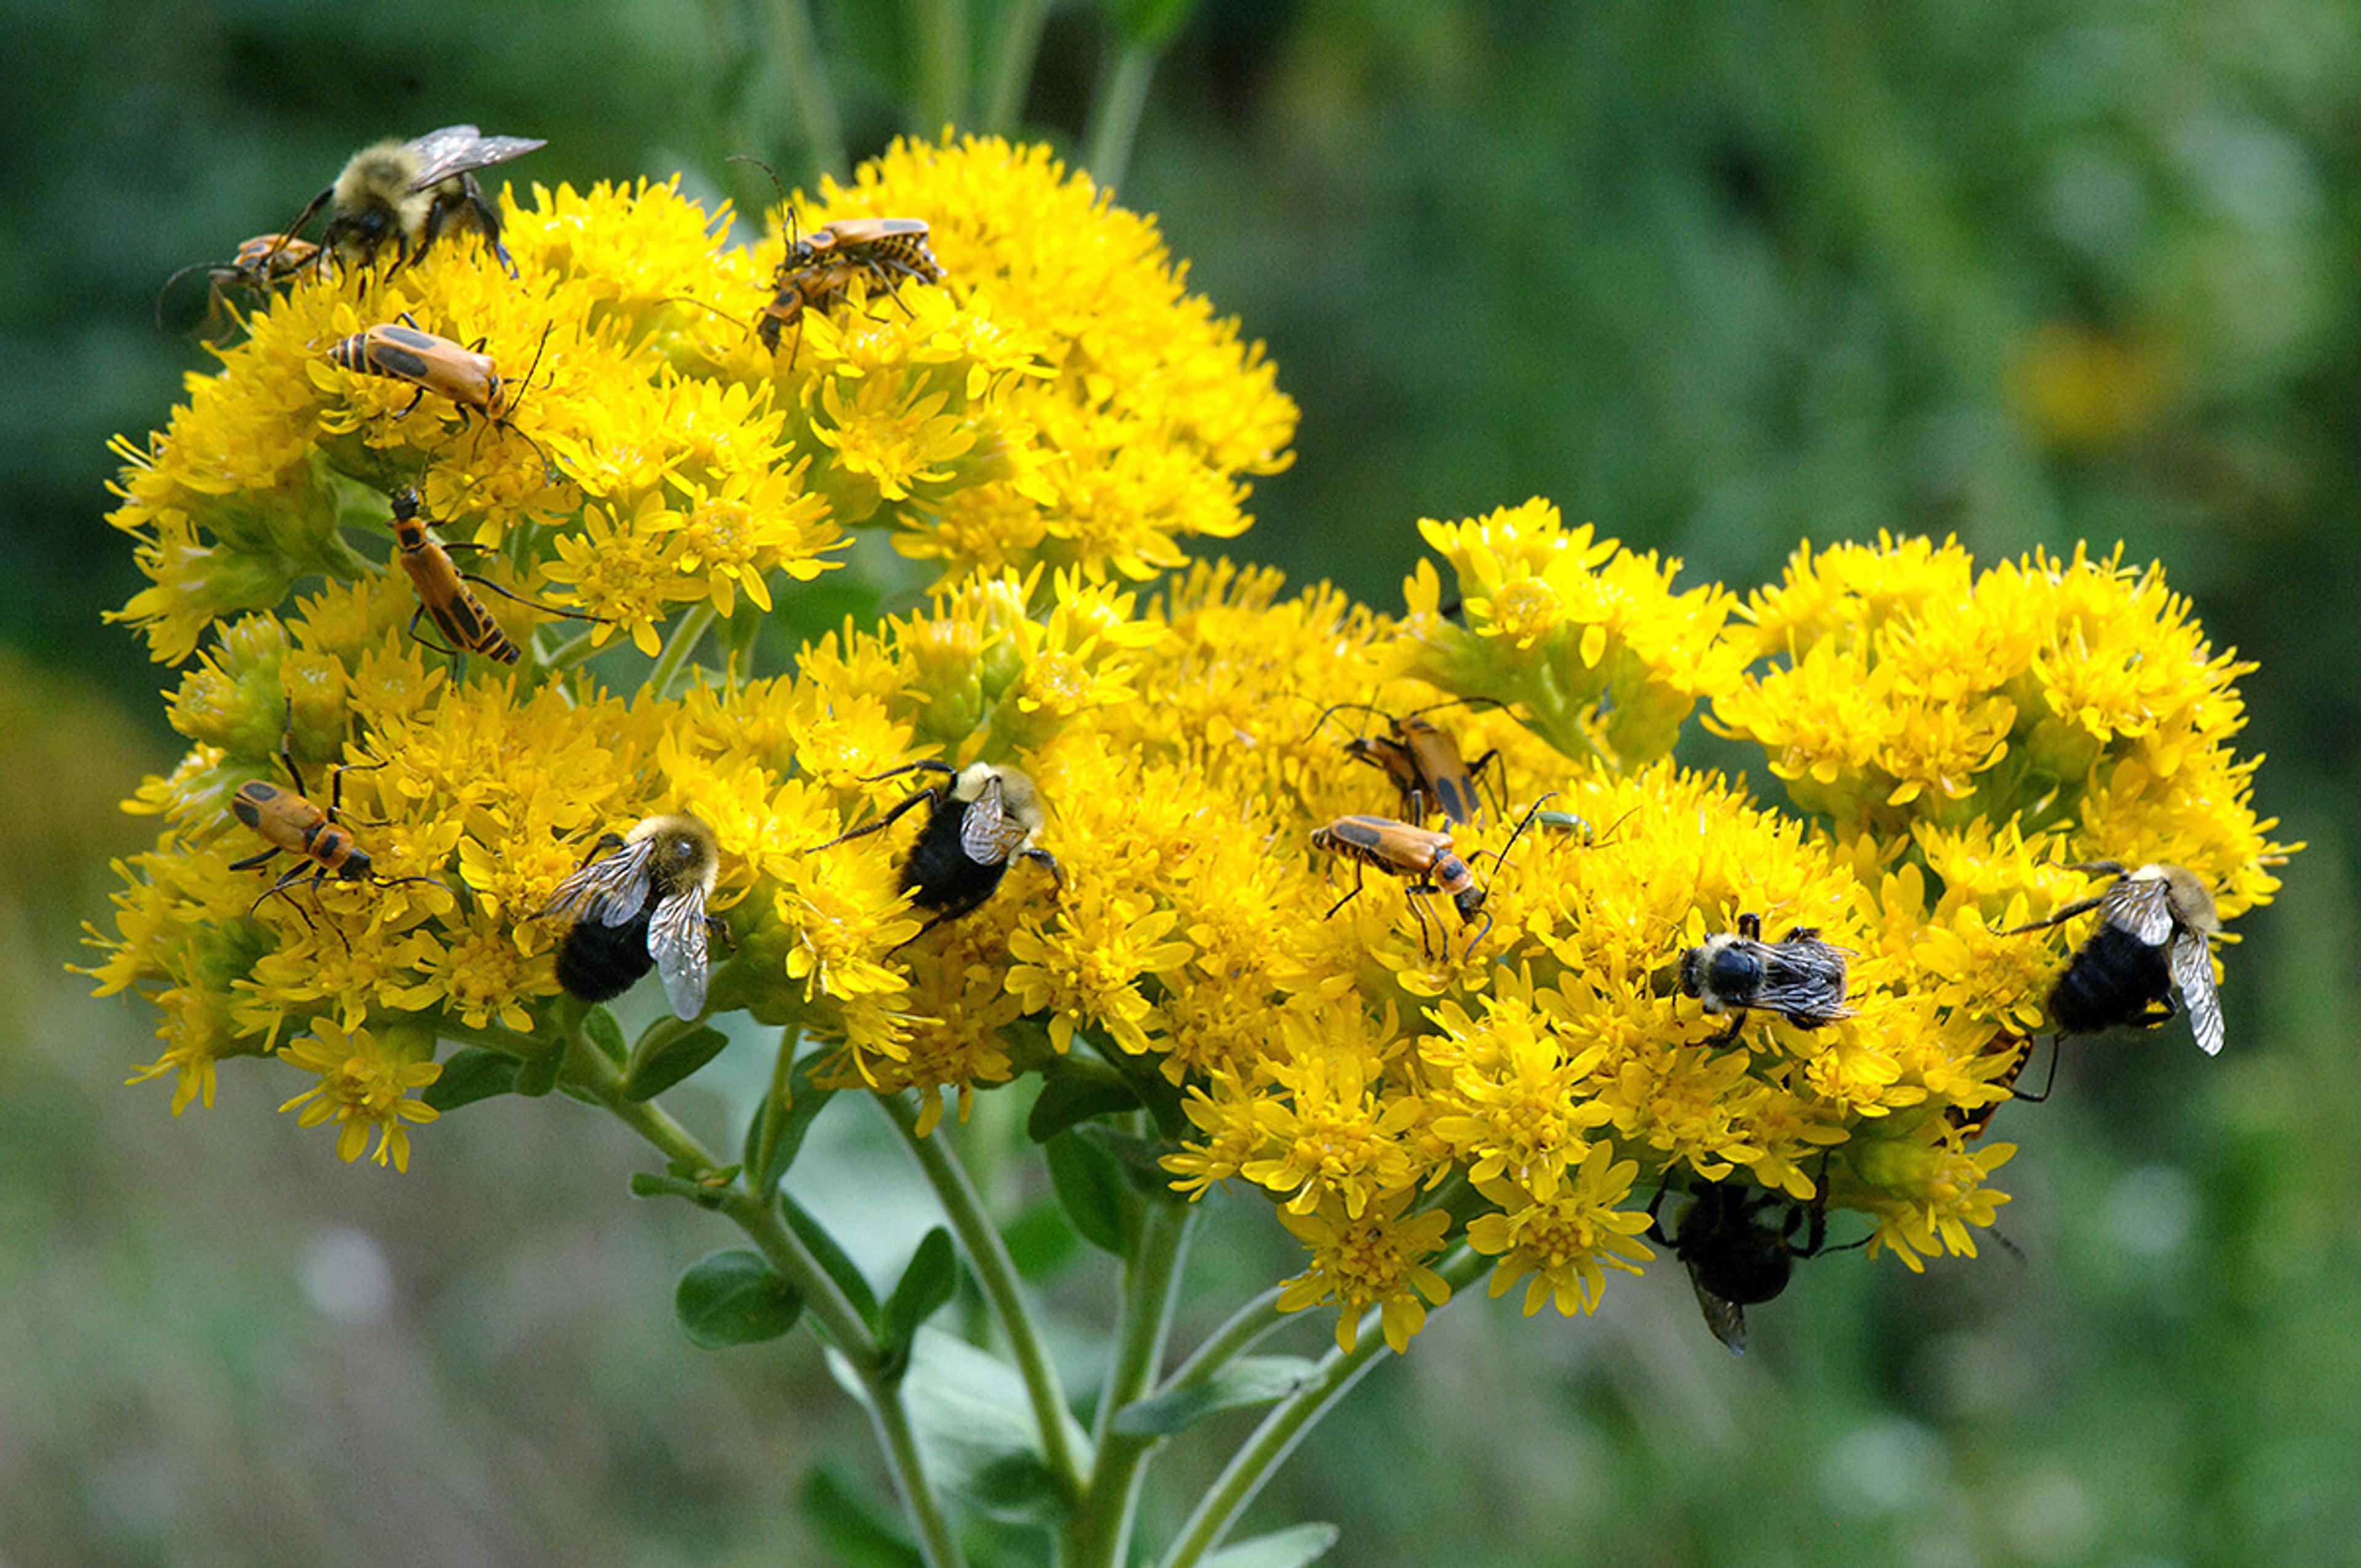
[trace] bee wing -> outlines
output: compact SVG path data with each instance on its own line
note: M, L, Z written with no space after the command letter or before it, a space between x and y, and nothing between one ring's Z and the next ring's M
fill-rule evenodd
M1784 1014L1800 1026L1812 1027L1853 1014L1847 1005L1846 951L1813 938L1792 935L1775 946L1759 944L1763 978L1751 1004Z
M1693 1267L1690 1271L1691 1283L1708 1329L1735 1354L1743 1356L1747 1344L1747 1333L1743 1311L1741 1306L1708 1290L1700 1281Z
M518 158L546 145L544 139L480 136L475 125L457 125L440 128L411 140L407 148L420 159L420 170L411 187L413 192L426 190L445 180Z
M2162 947L2173 934L2174 925L2170 905L2170 884L2160 879L2120 881L2109 889L2104 897L2107 921L2127 931L2147 947Z
M2187 1011L2197 1043L2207 1055L2218 1054L2224 1041L2224 1025L2206 939L2200 933L2182 931L2173 938L2169 958L2172 981Z
M552 899L537 917L576 921L591 920L609 926L622 926L636 918L646 904L649 889L648 863L654 849L653 839L643 839L587 864L561 883Z
M998 777L987 777L977 799L966 806L960 827L961 847L967 857L978 864L992 865L1005 862L1013 846L1009 841L1010 823L1004 811L1002 784Z
M649 923L648 948L662 979L673 1011L682 1019L695 1019L704 1011L708 980L708 942L704 890L694 887L660 902Z

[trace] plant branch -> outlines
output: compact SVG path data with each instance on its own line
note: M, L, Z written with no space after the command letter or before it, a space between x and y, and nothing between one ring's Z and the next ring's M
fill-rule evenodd
M1157 1390L1161 1393L1203 1382L1265 1336L1290 1322L1275 1310L1283 1288L1274 1286L1253 1297L1202 1342Z
M1079 1498L1083 1487L1082 1464L1070 1439L1070 1409L1054 1365L1038 1333L1016 1266L974 1185L937 1129L934 1135L920 1136L917 1130L917 1111L906 1095L874 1095L937 1194L1006 1339L1027 1393L1040 1437L1043 1458L1068 1500Z
M1158 50L1134 43L1121 45L1114 71L1104 84L1094 106L1087 139L1087 166L1093 180L1103 188L1113 189L1121 183L1145 107L1148 92L1158 58Z
M810 168L819 173L841 180L849 174L850 163L839 112L827 74L825 56L819 48L807 0L773 0L763 8L773 42L768 54L785 74L789 94L801 123Z
M1191 1568L1219 1545L1240 1515L1312 1425L1389 1352L1379 1310L1372 1309L1358 1321L1355 1350L1331 1352L1301 1387L1274 1408L1237 1452L1190 1516L1159 1564L1159 1568ZM1488 1266L1489 1260L1463 1247L1436 1269L1457 1294Z
M1061 1562L1071 1568L1122 1568L1130 1562L1130 1541L1147 1458L1161 1440L1157 1436L1126 1434L1114 1430L1114 1416L1122 1408L1146 1396L1154 1386L1169 1332L1189 1238L1197 1212L1193 1205L1151 1201L1143 1207L1138 1235L1126 1269L1124 1299L1118 1322L1115 1356L1093 1423L1096 1459L1082 1508L1067 1528Z
M692 605L682 616L650 671L645 689L660 699L669 699L676 695L675 688L694 650L702 640L716 617L710 599Z
M1009 0L994 58L979 129L986 135L1013 135L1023 112L1047 13L1046 0Z

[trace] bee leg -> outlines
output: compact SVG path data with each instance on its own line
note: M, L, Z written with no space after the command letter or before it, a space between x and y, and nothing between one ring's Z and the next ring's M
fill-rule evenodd
M914 935L888 951L898 951L915 942L937 927L967 915L978 908L989 898L991 893L985 892L959 901L943 908L927 919Z
M1746 1021L1746 1010L1742 1008L1733 1009L1733 1020L1729 1028L1719 1035L1706 1043L1717 1048L1728 1047L1739 1041Z
M1652 1240L1667 1246L1675 1245L1673 1238L1663 1230L1660 1210L1669 1189L1669 1170L1660 1180L1657 1190L1647 1209L1650 1223L1644 1234Z
M856 828L850 829L825 842L800 852L811 853L882 830L920 803L937 801L941 792L936 786L918 790L879 817ZM909 770L897 768L896 773ZM910 764L914 767L923 764Z
M1741 913L1737 918L1737 933L1742 939L1758 942L1761 938L1761 923L1759 916L1750 913Z
M1052 878L1055 887L1061 892L1064 886L1063 872L1051 853L1035 847L1027 847L1017 851L1017 858L1025 859L1043 867Z
M1997 936L2006 937L2023 934L2053 927L2098 906L2104 901L2103 894L2074 902L2056 911L2047 918L2007 929L1993 932Z
M705 919L708 938L726 952L734 952L735 945L727 921L719 916L708 915Z
M611 853L623 848L627 841L623 836L609 829L595 841L577 870L587 868L604 854Z

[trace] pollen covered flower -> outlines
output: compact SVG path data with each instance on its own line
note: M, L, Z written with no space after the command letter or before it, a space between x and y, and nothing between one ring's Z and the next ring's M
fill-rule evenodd
M1076 1116L1123 1116L1133 1176L1257 1197L1305 1249L1282 1307L1334 1306L1343 1345L1371 1310L1400 1350L1478 1254L1528 1310L1590 1311L1610 1276L1653 1261L1641 1237L1661 1196L1719 1182L1775 1224L1851 1209L1907 1264L1972 1250L2009 1146L1983 1143L2085 923L2017 931L2103 886L2090 862L2186 866L2231 921L2272 899L2288 853L2257 807L2235 655L2216 650L2158 571L2082 550L1977 566L1958 544L1901 538L1795 553L1780 581L1743 597L1531 502L1419 530L1430 546L1398 616L1190 549L1245 529L1250 480L1284 467L1297 414L1259 349L1187 287L1155 228L1039 149L974 138L907 142L795 204L800 226L885 216L923 223L945 276L810 285L669 183L538 191L505 208L515 280L478 247L447 244L399 272L307 274L261 306L158 435L122 443L115 514L148 581L121 613L181 674L168 707L187 754L133 795L157 839L126 861L92 979L153 1002L173 1111L212 1097L223 1069L295 1075L302 1124L336 1124L338 1155L401 1167L449 1047L508 1057L519 1083L592 1093L591 1069L637 1072L697 1031L624 1036L657 989L593 1004L560 986L558 890L656 815L694 815L719 846L709 893L645 886L611 921L676 977L703 931L707 1013L752 1019L822 1088L916 1097L920 1135L1003 1084L1060 1131ZM401 317L492 363L501 389L379 373L369 334ZM390 498L409 487L479 613L432 573L421 603ZM939 574L923 590L878 600L861 530ZM1730 773L1674 760L1700 703ZM464 635L474 613L516 645Z

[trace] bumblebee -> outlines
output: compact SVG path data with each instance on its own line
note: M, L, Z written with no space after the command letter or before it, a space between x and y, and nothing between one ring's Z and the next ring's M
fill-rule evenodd
M1845 1003L1847 950L1821 941L1816 927L1797 927L1773 945L1762 941L1760 917L1741 913L1736 933L1718 933L1681 955L1678 980L1682 993L1700 1000L1707 1014L1737 1014L1729 1031L1714 1043L1726 1044L1736 1039L1750 1009L1777 1013L1798 1028L1816 1029L1853 1014Z
M815 852L879 831L923 803L930 811L901 869L899 884L918 905L932 912L917 935L976 909L996 891L1013 858L1038 862L1061 885L1063 876L1054 857L1033 843L1045 820L1037 792L1027 776L1012 768L976 762L962 770L928 758L863 778L862 782L877 782L916 771L940 773L946 782L929 784L895 805L878 819L844 832L806 852Z
M1803 1203L1734 1182L1697 1182L1671 1235L1664 1234L1656 1212L1664 1196L1661 1188L1650 1211L1649 1237L1671 1247L1686 1266L1708 1327L1734 1354L1743 1355L1748 1342L1743 1308L1774 1299L1789 1285L1795 1259L1815 1256L1827 1247L1825 1200Z
M566 991L586 1002L602 1002L620 994L654 968L660 972L672 1010L683 1020L701 1015L708 987L708 928L728 929L706 910L719 872L719 843L709 826L689 815L648 817L625 834L604 833L582 867L560 883L549 905L535 917L572 921L556 952L556 976Z
M546 145L545 139L482 136L472 124L442 127L408 141L386 140L356 152L334 183L315 196L283 236L290 244L324 205L332 213L321 237L324 249L348 265L369 266L389 241L397 248L396 271L423 254L435 238L456 224L474 224L511 279L518 273L500 239L498 213L475 177L475 171L522 157Z
M2224 1027L2207 940L2222 928L2212 893L2195 874L2177 865L2147 864L2132 871L2115 861L2081 863L2070 869L2115 878L2101 894L2071 904L2046 918L2000 933L2004 936L2047 928L2096 907L2102 913L2098 927L2074 955L2048 999L2050 1014L2060 1034L2092 1034L2119 1025L2155 1026L2175 1015L2174 993L2188 1012L2196 1043L2207 1055L2218 1054L2224 1041Z

